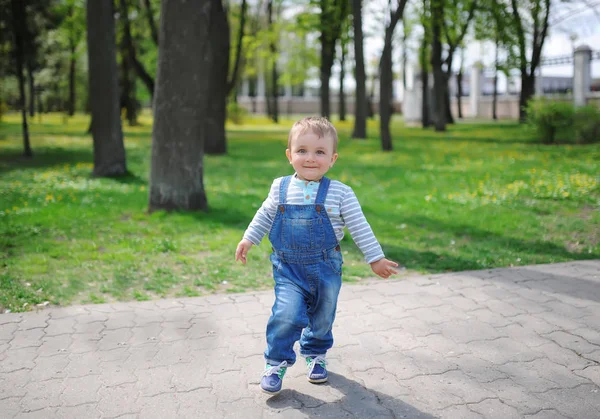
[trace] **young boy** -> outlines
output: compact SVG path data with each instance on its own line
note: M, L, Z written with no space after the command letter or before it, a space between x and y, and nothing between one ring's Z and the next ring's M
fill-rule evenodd
M346 227L375 274L385 279L394 273L398 264L385 258L382 250L362 212L359 202L351 188L338 181L331 181L324 176L337 160L337 131L326 118L309 117L296 122L289 133L286 155L295 171L295 175L275 179L268 196L257 212L236 249L235 258L245 264L248 251L254 245L258 245L268 232L273 249L271 259L275 284L275 300L266 330L267 348L264 354L267 365L260 384L262 390L270 394L276 394L281 390L283 378L287 368L296 362L293 344L300 339L300 354L306 358L308 370L307 379L314 384L327 381L325 354L333 345L332 329L340 287L343 262L339 243Z

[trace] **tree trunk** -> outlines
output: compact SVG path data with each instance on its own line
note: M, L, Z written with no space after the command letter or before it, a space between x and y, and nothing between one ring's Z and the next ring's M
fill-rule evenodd
M449 124L454 124L454 119L452 114L450 92L449 85L450 79L452 75L452 65L453 59L452 55L449 55L446 60L447 64L447 69L444 73L445 89L444 93L445 97L446 122Z
M497 114L497 107L498 85L498 71L499 59L498 55L499 43L499 34L496 32L495 47L494 69L493 88L492 114L493 121L498 119Z
M355 75L356 83L355 106L355 116L354 127L352 137L355 138L365 139L367 135L366 130L367 107L366 92L366 79L364 63L363 42L362 19L362 0L352 0L353 12L354 41L355 59Z
M213 68L212 63L214 56L211 51L212 44L210 38L214 0L161 0L161 22L159 36L158 65L155 101L155 114L153 130L149 202L149 211L161 209L207 210L207 202L203 181L203 165L204 143L208 105L211 100L209 89L214 77L221 77Z
M343 44L341 47L340 69L339 100L339 117L340 121L346 121L346 107L344 86L345 72L345 59L346 55L345 51L345 47Z
M330 90L329 83L331 76L331 68L333 64L334 54L330 51L330 47L327 45L323 45L321 52L320 81L321 81L320 94L321 112L321 116L325 117L329 119L331 115L330 110Z
M444 14L443 7L443 0L431 0L432 29L432 46L431 61L434 79L434 90L435 112L434 119L436 131L446 131L446 102L445 97L446 83L442 66L442 56L441 27Z
M520 95L519 100L519 118L521 123L526 122L527 118L527 112L526 108L528 101L532 98L534 94L535 84L535 74L528 74L526 70L521 72L521 78L522 82Z
M135 100L135 95L133 92L133 83L131 79L131 60L124 41L121 50L121 78L120 101L120 109L125 108L126 117L128 121L129 126L135 126L137 123L136 107Z
M24 3L20 0L11 0L11 7L13 22L13 27L15 47L15 57L17 69L17 75L19 87L19 105L21 110L23 135L24 153L24 157L32 157L33 155L30 143L27 118L26 101L24 71L24 60L25 54L24 47L27 34L26 21L26 12Z
M27 68L29 88L28 90L29 94L29 100L28 104L29 110L29 116L33 118L35 115L35 78L32 66L28 59Z
M430 113L430 106L429 99L430 95L429 90L429 74L426 68L421 68L422 90L422 125L424 129L428 127L432 124Z
M380 132L382 144L382 149L385 151L392 151L392 143L391 134L389 126L391 117L392 87L393 74L392 71L392 48L391 41L392 33L388 35L389 27L386 31L386 38L381 58L380 67L380 92L379 103L380 125Z
M68 112L69 116L73 116L75 114L76 98L76 84L75 80L76 72L76 67L75 52L76 46L71 42L70 49L70 56L69 79L69 107Z
M208 112L206 116L206 132L204 138L204 153L214 155L226 154L227 147L225 127L226 119L226 105L228 89L229 56L230 50L230 31L226 13L220 0L211 0L209 39L209 48L211 59L209 93Z
M449 85L448 87L449 82L447 78L446 77L445 95L445 99L446 105L445 103L446 113L446 119L447 123L452 124L455 122L452 114L451 107L451 100L449 92Z
M103 177L125 175L127 172L125 151L120 116L118 76L116 57L116 50L114 16L112 0L87 0L87 34L89 73L89 88L91 111L92 117L94 122L92 128L94 155L94 164L93 175Z
M151 97L153 97L154 93L155 82L151 75L146 70L137 58L135 47L131 33L127 0L120 0L121 8L121 18L123 25L123 35L126 46L129 52L130 60L131 65L146 87Z
M457 94L456 99L457 97L458 118L461 119L463 118L462 109L462 98L463 92L462 88L463 74L463 69L462 64L460 70L459 68L459 72L457 75Z
M428 50L427 41L427 35L424 33L421 45L419 50L420 58L421 71L420 75L422 83L422 108L421 119L423 128L427 128L431 125L429 96L429 74L427 64L427 54Z
M278 123L279 109L278 97L279 97L278 79L277 62L277 44L274 36L272 36L269 46L271 57L271 79L270 98L271 102L270 111L271 117L274 123ZM268 21L269 29L272 29L274 20L273 13L273 0L269 0L267 5L268 11Z
M146 16L149 24L151 35L151 37L155 45L158 46L159 43L158 38L158 33L154 18L154 15L150 0L144 0L144 5L146 12Z

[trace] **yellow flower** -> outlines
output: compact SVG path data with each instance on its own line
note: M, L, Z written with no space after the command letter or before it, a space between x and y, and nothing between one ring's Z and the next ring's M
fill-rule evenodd
M52 194L48 194L47 196L46 194L45 200L48 201L54 200L54 198Z

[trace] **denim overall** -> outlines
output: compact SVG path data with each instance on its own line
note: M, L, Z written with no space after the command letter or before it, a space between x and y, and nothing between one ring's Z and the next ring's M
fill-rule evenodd
M282 179L280 187L280 200L269 236L273 249L271 256L275 286L275 300L267 327L267 348L264 354L266 362L274 366L286 360L288 366L295 364L296 358L293 346L296 341L300 340L300 353L304 356L324 356L333 344L332 326L335 318L336 307L341 284L342 257L337 239L324 205L330 181L324 176L320 182L315 204L299 205L285 204L287 191L291 176Z

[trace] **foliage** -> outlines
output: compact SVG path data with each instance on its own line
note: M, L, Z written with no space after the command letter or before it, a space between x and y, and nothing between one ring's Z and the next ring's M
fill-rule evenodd
M570 102L559 102L541 98L529 102L527 111L528 117L528 121L536 130L538 140L543 143L550 144L568 143L589 144L600 142L600 110L596 106L590 105L575 108Z
M239 125L243 124L245 120L248 116L248 112L246 108L240 105L236 102L232 100L228 102L227 107L227 119L234 124Z
M574 122L575 136L577 143L582 144L600 143L600 110L598 107L591 105L581 107L577 108L574 117Z
M205 183L211 207L207 213L164 212L146 213L152 119L146 113L140 116L140 127L124 127L130 177L118 179L90 178L93 159L88 129L89 119L78 114L64 126L61 115L44 115L40 123L35 117L30 127L37 154L31 161L20 158L22 148L19 116L8 113L0 127L0 308L21 311L46 302L60 305L258 290L272 287L268 240L252 250L247 266L232 263L235 246L269 189L272 179L289 173L290 167L284 155L289 120L275 126L264 119L248 118L242 126L229 126L230 155L205 157ZM387 256L406 266L410 272L445 272L599 258L600 204L600 144L541 146L528 131L516 123L458 124L442 135L391 121L395 152L381 153L375 121L369 122L369 139L362 141L349 140L353 122L336 123L340 138L338 162L329 174L352 186ZM355 282L373 276L348 234L343 241L345 282Z
M563 102L558 102L542 98L534 100L529 100L527 107L527 116L529 124L536 129L538 140L546 144L551 144L563 142L567 142L573 139L574 107L571 103Z

